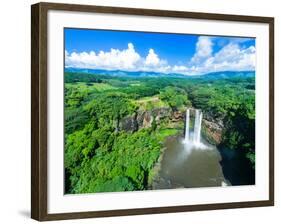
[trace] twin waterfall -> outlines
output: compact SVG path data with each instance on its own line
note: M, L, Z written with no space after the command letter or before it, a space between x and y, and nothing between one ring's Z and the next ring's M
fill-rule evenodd
M189 124L190 122L190 109L187 109L186 111L186 115L185 132L185 137L184 142L187 143L192 143L198 145L200 144L201 129L202 117L202 111L197 109L196 108L195 113L194 130L192 138L191 137Z

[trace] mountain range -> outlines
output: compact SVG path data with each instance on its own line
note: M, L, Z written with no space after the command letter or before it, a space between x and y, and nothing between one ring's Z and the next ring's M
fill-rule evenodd
M255 71L228 71L214 72L208 73L201 75L185 75L177 73L164 73L156 72L138 71L134 71L112 70L93 69L75 68L67 67L66 69L65 67L65 72L85 73L90 74L104 75L108 75L116 77L140 77L138 78L145 77L170 77L179 78L200 79L208 79L212 80L217 79L241 78L246 78L255 77Z

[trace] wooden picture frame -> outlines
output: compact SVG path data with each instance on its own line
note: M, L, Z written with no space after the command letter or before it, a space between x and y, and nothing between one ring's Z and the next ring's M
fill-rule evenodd
M39 3L31 6L31 38L32 42L31 47L31 57L32 61L31 66L31 131L32 136L31 147L31 188L31 218L41 221L67 219L74 219L115 216L134 215L163 213L178 212L221 209L254 207L274 205L274 18L266 17L215 14L177 11L170 11L130 8L105 7L101 6L80 5L49 3ZM143 16L173 18L182 18L206 20L216 21L243 22L264 24L268 24L269 28L269 108L269 147L269 165L268 200L244 201L238 202L172 206L136 208L109 210L56 213L48 213L48 206L48 125L48 73L47 69L48 57L47 53L48 35L48 13L50 10L55 11L60 11L89 13L117 14L125 16L130 15Z

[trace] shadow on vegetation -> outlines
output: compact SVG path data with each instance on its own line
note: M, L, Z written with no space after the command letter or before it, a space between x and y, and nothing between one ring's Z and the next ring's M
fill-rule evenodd
M219 148L219 151L221 155L222 159L220 162L223 172L224 176L233 186L242 185L254 185L255 183L255 171L252 167L251 163L249 161L245 156L245 154L243 151L239 150L223 148Z

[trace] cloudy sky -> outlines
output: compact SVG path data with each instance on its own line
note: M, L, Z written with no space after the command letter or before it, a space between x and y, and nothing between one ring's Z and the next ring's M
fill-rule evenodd
M74 29L65 29L65 67L114 70L137 71L152 71L168 73L179 73L187 75L192 75L201 74L218 71L244 71L255 70L255 39L247 38L222 37L179 34L166 34L138 32L113 31L97 30Z

